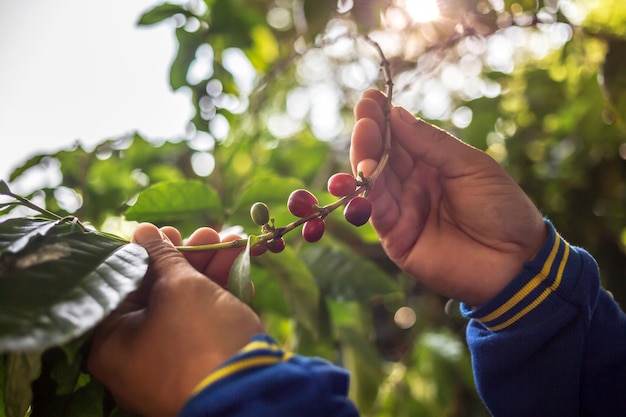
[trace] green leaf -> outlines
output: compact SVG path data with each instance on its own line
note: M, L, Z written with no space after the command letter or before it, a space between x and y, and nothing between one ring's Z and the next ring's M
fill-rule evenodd
M351 376L351 382L350 387L351 395L355 400L361 410L369 411L376 398L381 383L384 377L382 370L382 360L372 345L371 340L368 335L357 331L353 327L341 326L336 330L342 346L342 351L346 367L350 370Z
M146 26L155 24L172 17L177 14L182 14L186 16L191 16L191 13L178 4L166 3L161 4L146 12L140 17L138 24Z
M259 263L269 271L270 277L276 280L279 284L286 302L295 320L315 335L318 333L317 319L319 306L319 290L311 272L307 266L288 245L284 251L279 254L270 254L262 256L258 258Z
M111 312L132 291L137 287L147 268L148 258L146 251L137 244L122 244L95 233L74 233L61 236L50 236L32 243L22 252L2 257L2 272L0 276L0 351L43 349L64 343L85 333Z
M208 213L217 223L222 218L222 208L220 198L215 190L200 181L194 180L187 181L160 182L148 188L139 194L137 202L127 210L126 215L127 219L145 222L172 222L187 219L191 214L202 213Z
M23 249L32 241L40 237L47 235L55 226L59 226L58 221L53 221L34 218L13 218L0 223L0 255L6 252L17 253Z
M279 284L272 276L267 269L257 265L258 257L252 257L251 268L251 276L253 276L254 287L255 291L254 296L254 307L256 311L264 313L271 313L284 318L288 318L292 316L286 303L281 289Z
M0 194L7 195L11 193L11 191L8 185L4 180L0 180Z
M182 28L177 28L175 32L179 47L176 56L173 61L170 68L170 85L174 91L184 86L188 85L187 80L187 74L190 66L195 58L198 47L207 41L207 32L201 29L195 32L189 32Z
M49 378L55 382L55 393L60 396L70 394L76 390L82 375L84 376L83 371L84 357L86 353L84 350L88 338L92 335L88 333L82 337L73 340L57 348L49 349L45 352L42 361L49 370Z
M251 306L253 299L251 273L251 265L250 248L255 244L257 239L256 236L249 236L245 250L240 253L233 264L230 271L228 281L228 290L245 303Z
M80 417L84 416L97 417L103 417L102 400L104 393L104 387L98 382L92 379L91 381L73 393L66 410L64 410L63 417Z
M313 273L320 286L322 293L334 299L367 302L377 296L401 292L399 286L393 281L389 275L379 268L372 262L363 257L343 249L326 247L322 245L316 245L307 248L302 254L302 258Z
M286 205L289 194L294 190L300 188L304 188L305 184L300 179L292 177L281 177L277 175L266 175L264 176L257 176L241 194L238 201L238 206L243 207L248 211L253 203L257 201L261 201L269 205L270 211L274 210L273 204L277 204Z
M32 397L31 382L37 378L41 370L40 352L20 352L11 354L7 356L6 371L6 378L4 396L6 417L24 417L31 403Z
M296 178L289 177L269 176L257 176L241 194L237 200L235 209L228 219L229 223L234 224L239 224L246 228L258 228L250 218L250 209L255 202L264 202L269 208L271 217L275 219L277 225L283 225L295 220L294 216L287 210L287 201L290 194L293 190L306 187L302 181Z

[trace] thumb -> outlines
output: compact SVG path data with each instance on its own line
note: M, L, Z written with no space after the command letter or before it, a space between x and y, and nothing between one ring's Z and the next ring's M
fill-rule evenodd
M165 234L154 225L150 223L141 223L136 228L132 238L132 242L139 244L145 248L149 255L151 265L164 257L181 257L184 261L184 258Z
M119 320L128 314L147 308L152 290L157 280L168 275L166 271L174 265L184 266L187 262L182 255L155 225L148 223L142 223L136 228L131 241L144 247L148 253L149 257L148 269L138 288L129 294L105 320L99 324L96 334L96 340L100 341L105 340L108 336L119 324Z
M143 223L137 226L133 236L132 241L144 247L148 253L149 259L148 269L140 286L135 293L131 294L133 298L131 301L140 305L146 306L153 286L158 281L164 279L174 279L182 273L196 274L197 272L188 262L179 250L177 250L169 239L154 225L150 223Z
M411 155L418 158L423 162L433 167L446 176L464 175L473 162L477 162L483 158L483 153L477 149L463 142L447 132L414 116L402 107L394 107L391 111L391 128L394 139Z

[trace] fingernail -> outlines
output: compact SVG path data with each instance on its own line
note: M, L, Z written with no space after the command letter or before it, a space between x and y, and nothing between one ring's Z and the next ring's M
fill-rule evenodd
M402 107L398 107L396 108L402 121L406 123L413 124L417 124L419 121L415 116Z
M140 224L137 228L133 236L133 241L139 244L145 244L153 241L157 241L164 240L164 236L157 227L151 224Z

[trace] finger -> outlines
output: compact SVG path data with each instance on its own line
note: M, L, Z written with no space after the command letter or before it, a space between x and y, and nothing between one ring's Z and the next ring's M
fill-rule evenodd
M207 227L202 227L193 232L191 236L187 239L186 244L190 246L196 246L220 243L220 238L218 232L211 228ZM212 258L215 254L216 250L208 250L204 251L196 251L186 252L184 255L191 265L200 272L204 272Z
M461 141L447 132L411 115L408 111L400 107L394 107L391 111L391 127L393 137L408 154L420 159L425 163L435 168L445 176L452 177L467 174L467 170L472 168L471 162L480 158L481 153L474 148Z
M391 191L394 184L398 184L396 178L392 176L383 174L378 177L373 187L368 192L367 198L372 204L372 211L370 219L372 224L378 232L383 234L390 230L396 222L398 214L398 209L396 199L392 197ZM368 159L360 162L357 168L363 172L366 177L370 175L379 162Z
M379 160L383 150L383 139L379 128L375 120L370 118L363 118L356 122L353 128L350 151L350 159L354 175L358 175L357 164L363 160L368 159Z
M381 109L385 108L387 104L387 96L380 91L376 89L370 89L366 91L362 94L362 99L369 99L373 100L378 104Z
M182 245L182 237L178 229L175 228L171 226L165 226L160 229L163 235L165 235L170 241L173 245L178 246Z
M131 293L121 305L118 309L123 313L140 308L144 308L147 304L148 300L148 295L154 282L151 272L150 264L149 264L148 269L138 289ZM148 223L141 223L136 228L131 239L132 242L142 245L146 250L146 246L154 242L163 242L167 241L169 244L169 240L154 224ZM153 255L148 252L149 259L149 263L153 261Z
M168 274L165 270L177 267L182 268L188 268L189 264L180 252L174 246L169 240L166 235L159 230L155 225L148 223L143 223L137 226L133 236L133 241L143 246L148 253L149 259L148 269L139 288L128 297L127 302L147 306L150 292L156 281L165 278L173 279L177 274Z
M238 248L220 249L216 255L211 260L205 271L208 276L217 283L226 289L227 286L230 270L237 256L245 249L245 247ZM240 239L240 236L236 235L228 235L221 240L224 242L228 242Z
M385 104L382 105L374 99L366 98L361 99L355 106L354 111L354 116L356 121L365 118L369 118L374 120L377 124L382 135L385 128L385 120L386 118L384 112Z
M142 245L149 242L153 241L157 241L167 239L169 240L166 235L161 232L154 224L145 222L147 223L140 223L136 228L131 239L132 242L137 243Z

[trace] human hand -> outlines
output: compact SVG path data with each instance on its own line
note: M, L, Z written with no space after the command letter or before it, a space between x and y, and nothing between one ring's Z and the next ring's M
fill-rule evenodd
M96 329L88 361L89 372L109 388L120 407L147 417L173 417L177 414L192 394L192 390L203 378L247 344L253 336L264 332L259 319L253 311L223 288L227 280L230 267L241 249L230 249L182 254L173 245L180 245L182 240L179 232L170 226L159 230L153 224L144 223L137 227L132 239L146 248L150 261L148 270L139 289L134 292L106 319ZM185 243L192 246L220 242L220 236L212 229L200 228Z
M503 289L521 270L524 262L533 258L547 237L547 230L540 213L529 198L495 160L485 153L462 142L448 133L414 117L403 108L395 107L391 110L391 148L388 163L367 196L373 207L371 222L388 256L402 269L438 293L477 306L485 303ZM354 173L361 171L367 178L373 171L382 154L384 138L386 97L378 91L367 91L354 108L356 123L353 131L350 157Z

